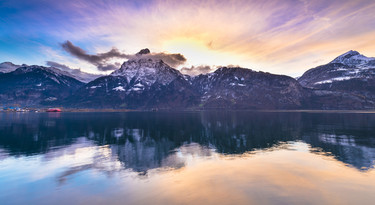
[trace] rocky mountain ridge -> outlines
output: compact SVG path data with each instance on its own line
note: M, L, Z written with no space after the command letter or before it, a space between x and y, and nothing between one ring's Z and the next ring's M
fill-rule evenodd
M298 80L302 86L312 89L315 94L321 97L311 102L323 102L328 99L329 99L323 107L327 109L374 109L375 99L375 58L366 57L355 51L350 51L338 57L329 63L306 71ZM335 100L335 103L330 101Z
M48 105L52 103L57 103L69 96L76 90L84 84L74 78L67 75L63 72L42 66L37 66L22 66L11 72L0 74L0 102L4 105L13 105L15 104L23 106L39 106Z
M33 66L24 65L11 72L0 74L0 104L7 105L16 103L25 106L58 106L76 108L104 108L150 110L159 109L191 109L196 110L219 109L375 109L375 58L368 58L355 51L349 51L327 64L308 70L297 80L288 76L271 74L238 67L222 67L211 73L191 77L183 74L160 60L142 58L124 62L120 68L109 75L100 77L88 83L82 83L69 73L51 67ZM145 49L142 53L150 51Z

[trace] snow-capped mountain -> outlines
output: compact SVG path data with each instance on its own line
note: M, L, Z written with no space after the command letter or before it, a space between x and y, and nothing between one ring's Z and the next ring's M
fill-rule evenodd
M303 87L312 88L310 98L306 101L310 102L310 106L317 109L373 109L375 105L375 59L373 58L366 57L355 51L350 51L339 56L329 63L306 71L298 80Z
M249 69L239 68L229 68L223 67L212 73L191 77L183 75L177 70L169 66L162 61L149 59L141 59L137 60L130 60L124 63L119 70L114 71L111 75L99 78L87 84L66 101L70 106L85 107L109 107L137 109L165 108L168 109L185 109L189 108L196 109L233 108L233 109L248 108L276 109L277 108L298 108L302 106L303 94L303 89L295 79L285 76L276 75L260 72L256 72Z
M149 59L145 57L125 61L120 68L109 75L100 77L86 84L79 81L76 76L70 73L53 67L31 66L22 66L13 71L0 74L0 101L3 105L14 104L38 106L39 105L60 105L66 107L95 108L152 109L375 109L375 60L364 56L355 51L349 51L327 64L308 70L297 80L287 76L271 74L238 67L222 67L211 73L198 75L193 77L184 75L161 60ZM150 50L143 50L138 55L148 54ZM7 63L8 68L13 64Z
M214 72L193 77L186 76L159 60L144 59L126 61L120 68L108 76L101 77L87 84L66 100L66 106L79 107L112 108L145 109L263 109L368 109L375 106L373 102L359 97L357 93L345 93L335 90L310 88L304 84L290 77L261 72L256 72L249 69L234 67L221 67ZM320 77L316 82L327 80L331 77L337 78L344 76L338 75L345 68L345 73L353 67L340 63L331 63L321 68L310 71L311 80ZM306 74L298 80L306 81ZM368 96L368 92L359 91ZM371 69L360 68L364 71ZM362 60L360 65L364 65Z
M79 69L73 69L65 68L67 69L62 69L58 67L50 66L52 67L47 67L54 72L59 73L60 73L63 75L69 76L83 82L87 83L99 77L103 76L104 75L95 74L84 72ZM25 64L21 65L16 65L11 62L2 62L4 63L0 63L0 73L8 73L14 71L18 68L20 67L24 67L29 66Z
M375 61L375 58L371 57L367 57L363 55L356 51L351 50L339 56L329 63L340 63L349 66L353 66L357 67L364 68L368 67L370 63L371 64L374 65Z
M2 105L18 104L24 106L32 106L36 105L56 103L68 96L74 91L83 85L83 83L56 69L39 66L22 66L11 72L0 75L0 101Z
M151 84L158 83L164 85L168 84L178 77L182 77L182 74L177 70L171 67L166 64L161 60L157 61L158 60L146 59L141 59L137 60L130 60L124 63L121 68L111 73L111 76L122 76L126 78L128 83L131 83L131 81L142 83L148 86L153 85Z
M359 52L355 51L349 51L339 56L329 63L325 65L320 66L311 69L305 72L298 80L302 86L314 88L321 88L325 89L335 87L340 84L345 83L349 81L359 81L366 82L370 80L375 78L375 58L371 58L363 56Z
M178 108L189 106L193 104L195 92L193 92L191 85L178 70L172 68L160 60L143 59L137 60L130 60L126 62L117 70L108 76L101 77L87 84L67 100L66 103L72 106L87 107L136 108L166 108L171 106Z
M63 70L59 68L51 67L52 68L58 70L59 70L64 73L64 74L74 78L82 82L87 83L100 77L104 75L99 74L95 74L89 73L82 71L79 69L75 69Z
M0 63L0 73L6 73L11 72L15 70L20 67L21 67L20 65L16 65L10 62L2 62L4 63Z
M200 106L204 108L246 108L277 109L298 108L302 106L303 94L303 89L295 79L287 76L277 75L261 72L256 72L248 69L237 67L223 67L216 70L215 72L198 76L193 79L193 86L201 93Z

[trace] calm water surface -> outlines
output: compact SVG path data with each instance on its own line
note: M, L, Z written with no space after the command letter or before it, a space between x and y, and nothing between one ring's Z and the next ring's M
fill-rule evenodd
M375 204L375 113L303 113L239 112L167 113L0 113L0 204Z

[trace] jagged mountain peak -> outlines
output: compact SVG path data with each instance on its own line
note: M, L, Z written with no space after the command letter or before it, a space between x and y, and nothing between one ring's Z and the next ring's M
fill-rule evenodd
M332 61L329 63L339 63L350 66L354 66L363 65L368 63L371 61L375 60L375 58L367 57L359 53L358 51L351 50L337 57Z
M169 65L165 64L162 60L158 60L149 58L141 58L139 59L132 59L124 62L121 67L120 69L123 68L129 69L142 67L147 66L159 67L161 66L170 67Z
M244 71L247 72L251 71L250 72L254 70L252 70L247 68L237 67L221 67L219 68L215 71L213 72L218 74L221 73L229 73L240 72Z
M45 70L45 67L41 66L33 65L29 66L22 66L16 69L15 72L17 74L32 72L36 70Z
M142 49L135 55L139 55L150 54L151 53L149 49L147 48L143 49Z
M28 65L24 65L14 70L16 71L11 72L11 74L16 75L22 75L30 73L37 73L50 79L54 81L59 84L65 84L69 86L69 85L73 83L76 84L81 84L82 82L77 79L72 75L69 73L65 71L63 71L53 67L47 67L35 65L27 66Z
M62 99L72 94L72 92L76 90L84 84L76 79L67 75L55 68L34 65L30 66L22 66L11 72L0 75L0 101L4 104L9 104L16 103L23 106L40 105L45 105L58 102Z
M63 75L74 78L70 73L63 71L54 67L46 67L37 65L33 65L29 66L27 65L23 65L15 70L18 71L15 73L24 73L31 72L39 70L48 71L46 72L52 73L56 75Z
M315 68L310 69L303 74L298 80L302 86L312 88L319 89L323 89L345 91L356 89L359 90L365 90L374 87L375 71L375 58L371 57L367 57L361 54L357 51L351 50L341 55L336 58L331 62L325 65L322 65ZM365 97L369 97L370 93L369 95Z
M147 59L141 58L143 59L135 59L126 61L122 64L121 68L111 73L111 76L122 76L126 78L128 82L133 81L140 81L144 82L149 85L150 85L156 82L163 84L168 84L179 76L183 76L179 71L171 67L165 63L161 60Z
M358 51L352 50L349 51L341 55L342 56L346 57L344 58L349 58L356 55L361 55Z

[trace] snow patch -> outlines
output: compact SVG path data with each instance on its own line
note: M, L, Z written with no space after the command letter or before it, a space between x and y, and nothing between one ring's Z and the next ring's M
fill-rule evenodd
M375 60L375 58L370 58L363 55L356 51L352 51L352 50L350 51L345 53L339 56L332 61L330 62L333 63L341 63L350 66L362 66L368 63L373 60Z
M138 83L133 86L135 87L144 87L144 85L140 83Z
M140 88L135 87L135 88L130 89L133 91L140 91L144 89Z
M357 77L349 76L345 76L347 77L341 77L333 78L329 80L320 81L315 83L316 85L319 84L324 84L331 83L335 81L343 81L353 79Z
M233 86L239 86L243 87L247 85L239 83L231 83L228 85Z
M120 91L125 91L124 87L123 86L119 86L114 88L111 90Z

